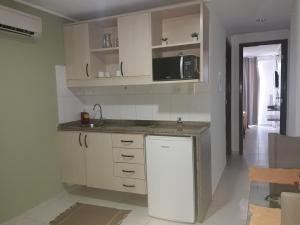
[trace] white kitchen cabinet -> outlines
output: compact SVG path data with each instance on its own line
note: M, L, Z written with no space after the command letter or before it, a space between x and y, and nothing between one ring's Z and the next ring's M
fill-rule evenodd
M70 184L86 185L86 165L85 154L83 146L82 137L83 139L83 134L79 132L59 132L59 141L61 157L61 164L62 178L63 182Z
M86 141L85 151L86 155L86 166L87 186L96 188L109 189L114 189L114 180L113 159L113 155L111 138L111 134L101 133L85 133Z
M118 24L119 46L119 58L121 67L121 71L123 74L123 76L133 76L152 75L152 55L151 32L151 22L150 15L147 11L146 13L141 13L130 15L122 16L118 17Z
M64 33L65 55L66 71L67 79L86 79L90 78L90 59L89 36L89 27L88 23L81 23L83 24L66 25L64 28Z
M61 163L63 182L73 184L85 185L90 187L106 189L114 189L115 183L113 168L113 155L111 138L111 134L101 133L65 132L59 132L59 139L61 154Z
M59 141L61 156L62 181L68 184L73 184L82 185L95 188L119 191L143 194L147 193L146 187L144 159L143 139L143 135L121 134L83 132L61 131L59 134ZM124 148L125 152L120 152L120 156L114 158L114 151L119 151L123 149L119 148L114 148L113 145L119 146L122 140L127 142L132 140L133 146L143 146L139 149ZM117 164L115 160L119 158L118 162Z
M209 11L202 1L196 1L182 4L160 7L144 11L134 12L128 14L118 15L73 23L65 25L65 56L68 87L86 87L107 86L140 85L164 83L184 83L209 82L208 60L209 56ZM152 72L152 58L175 56L180 54L189 55L195 55L199 57L199 65L200 75L199 79L189 80L165 81L153 81ZM112 46L105 46L103 41L106 34L111 34ZM192 39L191 34L195 32L199 34L198 40ZM168 44L165 45L161 43L162 38L168 38ZM109 74L110 77L101 78L103 73Z

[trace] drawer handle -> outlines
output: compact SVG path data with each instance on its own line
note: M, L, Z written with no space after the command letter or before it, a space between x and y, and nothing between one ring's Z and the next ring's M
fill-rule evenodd
M127 155L121 154L122 157L127 158L134 158L136 156L132 155Z
M123 184L123 187L130 188L135 188L137 186L133 185L129 185Z
M164 149L169 148L170 148L170 146L161 146L161 148L166 148Z
M121 140L121 143L133 143L135 141L131 140Z
M122 170L123 173L135 173L135 171L133 170Z

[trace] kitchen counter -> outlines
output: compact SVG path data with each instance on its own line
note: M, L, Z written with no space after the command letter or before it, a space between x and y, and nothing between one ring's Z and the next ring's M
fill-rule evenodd
M177 122L169 121L146 121L124 120L92 120L91 123L96 125L93 127L86 125L82 125L80 121L75 121L58 125L58 130L63 131L78 131L87 132L120 133L129 133L149 135L162 135L185 136L198 136L208 129L210 125L208 122L184 122L181 124L177 124Z
M210 123L206 122L184 122L179 124L175 121L152 121L130 120L92 120L93 127L86 125L82 125L80 121L75 121L58 125L58 130L60 133L71 132L85 133L85 138L88 132L94 133L123 134L130 134L153 135L170 136L193 137L195 152L195 168L196 172L195 174L197 190L196 188L197 208L197 221L201 223L204 219L212 198L211 157L210 134ZM78 140L76 134L75 137L76 147ZM83 154L80 149L80 154ZM67 142L66 146L69 146Z

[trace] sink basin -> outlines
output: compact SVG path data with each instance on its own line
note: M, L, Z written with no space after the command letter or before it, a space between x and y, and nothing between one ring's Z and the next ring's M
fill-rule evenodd
M101 121L97 122L99 121L95 122L91 121L91 123L87 124L81 124L80 127L87 128L94 128L103 127L104 126L104 122L102 121Z

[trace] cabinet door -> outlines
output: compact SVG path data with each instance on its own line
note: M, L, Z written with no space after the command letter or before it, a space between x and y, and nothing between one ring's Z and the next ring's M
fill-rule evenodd
M83 23L85 24L70 25L64 26L64 33L65 55L66 69L67 79L85 79L89 78L90 57L89 44L89 32L88 23Z
M113 154L112 145L111 134L99 133L89 133L84 137L86 138L85 142L86 162L87 186L96 188L109 189L113 189L115 185L114 184L113 161Z
M59 141L61 157L62 180L66 183L71 184L86 185L85 166L86 168L85 161L85 154L83 146L82 148L83 140L83 134L79 132L59 132Z
M120 16L118 19L119 50L119 57L122 71L124 76L133 76L152 75L152 57L151 34L151 28L150 17L149 13L142 13L140 14L131 15L125 16Z

